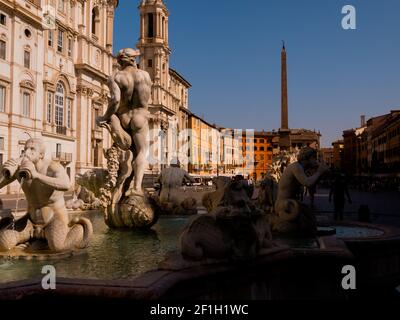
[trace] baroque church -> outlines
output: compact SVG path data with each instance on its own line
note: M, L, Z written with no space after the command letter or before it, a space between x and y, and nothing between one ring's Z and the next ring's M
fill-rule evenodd
M10 159L19 157L28 138L42 138L46 144L46 156L62 163L73 182L76 173L82 173L90 169L104 167L103 149L110 147L111 142L108 133L96 125L95 118L106 110L108 93L107 80L113 69L113 32L114 12L118 4L118 0L0 0L0 164ZM15 183L0 191L9 193L17 191L19 184Z

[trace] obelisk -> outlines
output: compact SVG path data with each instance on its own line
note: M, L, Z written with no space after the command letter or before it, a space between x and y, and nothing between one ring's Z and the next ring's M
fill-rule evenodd
M279 132L279 142L280 150L290 150L290 131L288 123L288 100L287 77L287 60L285 45L283 41L283 45L281 53L281 126Z

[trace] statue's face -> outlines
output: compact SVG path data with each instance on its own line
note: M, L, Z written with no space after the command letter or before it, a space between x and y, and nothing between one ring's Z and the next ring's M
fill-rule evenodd
M43 158L43 153L42 153L40 144L32 141L28 141L25 146L24 151L25 157L27 157L31 162L36 163L41 159Z
M128 59L125 54L121 53L120 53L117 58L119 64L123 65L128 63Z
M134 57L130 56L129 53L128 53L123 50L121 50L118 55L117 58L119 64L123 66L128 65L134 65L133 60L134 62Z

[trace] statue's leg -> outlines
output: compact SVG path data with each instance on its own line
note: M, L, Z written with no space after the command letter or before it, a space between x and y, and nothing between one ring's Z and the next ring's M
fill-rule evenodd
M107 127L110 132L111 136L113 140L116 144L119 147L123 150L129 150L132 143L132 139L122 126L120 120L116 115L112 115L112 116L109 122L106 127Z
M145 170L147 162L146 158L148 150L148 131L149 133L148 116L149 112L145 109L141 108L134 109L134 114L131 122L131 126L133 133L133 139L136 147L137 153L134 163L134 171L135 175L134 180L134 190L140 193L142 189L142 183Z
M67 220L65 217L67 217L67 213L61 213L62 209L56 213L52 221L46 226L45 231L45 235L48 242L49 247L52 251L59 252L67 250L72 250L78 248L83 248L87 246L89 238L92 235L93 231L91 223L88 219L82 218L78 219L70 228Z
M27 216L15 222L14 226L9 225L0 230L0 251L8 251L14 248L19 244L24 243L28 241L32 238L33 230L33 226Z

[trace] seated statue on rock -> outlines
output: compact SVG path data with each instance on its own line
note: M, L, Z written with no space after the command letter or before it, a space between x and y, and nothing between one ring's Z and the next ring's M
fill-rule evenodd
M275 203L275 214L270 221L273 232L291 235L308 236L312 236L316 234L317 229L315 216L309 208L298 200L299 191L303 186L307 187L311 187L317 183L319 179L329 168L324 163L318 163L316 150L309 147L302 148L298 156L298 161L293 163L286 167L280 180L278 186L278 190L277 199ZM317 168L314 174L308 177L305 173L313 168Z
M108 129L114 142L113 146L105 153L108 164L108 173L105 186L101 191L100 201L104 210L106 224L111 227L140 227L147 227L153 224L155 219L152 207L142 189L142 183L147 163L147 155L149 147L149 127L148 120L150 116L148 109L149 100L151 96L152 81L148 72L138 69L135 60L139 55L138 51L128 48L120 51L116 57L120 67L109 79L108 84L111 96L107 110L104 115L96 120L99 125Z
M185 227L180 237L180 245L182 257L188 260L221 259L243 260L253 258L257 256L263 248L269 248L273 247L271 234L266 215L262 211L257 209L252 203L247 193L246 186L244 181L230 181L224 188L223 196L218 205L212 213L196 216Z
M16 222L13 217L2 219L0 225L0 251L8 251L14 249L16 246L37 240L42 240L46 241L49 249L54 252L62 252L86 247L93 232L92 224L87 218L77 218L70 222L65 205L64 194L70 187L69 177L61 164L45 159L45 146L42 140L36 139L31 139L26 142L23 156L18 160L7 160L2 169L2 177L0 177L0 189L16 180L20 183L28 204L27 214Z
M218 176L220 177L213 178L213 184L215 185L216 189L215 191L207 193L203 196L202 201L203 206L205 207L208 213L210 213L214 211L220 203L224 195L225 190L226 186L233 180L231 178L223 176Z
M161 186L160 194L158 199L161 209L164 213L180 215L185 214L196 214L197 210L196 206L197 202L195 198L189 197L185 198L181 187L184 182L194 182L194 179L185 170L180 168L180 163L178 159L174 159L169 167L162 170L158 179Z

